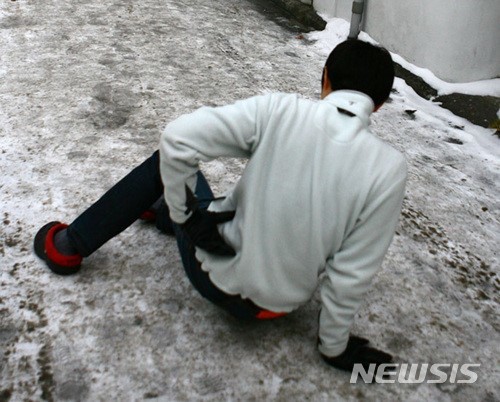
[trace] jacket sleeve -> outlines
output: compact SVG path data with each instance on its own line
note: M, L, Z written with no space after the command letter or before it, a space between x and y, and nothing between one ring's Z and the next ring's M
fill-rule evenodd
M204 107L190 114L184 115L167 125L161 137L160 144L160 170L163 183L165 200L170 209L170 216L173 221L179 223L185 222L189 216L186 212L186 199L185 184L194 192L196 184L196 173L199 168L199 161L207 162L218 157L248 157L252 154L259 142L261 133L266 120L265 115L269 113L270 94L239 101L234 104L215 108Z
M320 294L322 306L319 321L319 351L324 355L331 357L341 354L346 348L350 331L355 315L361 304L364 295L368 289L373 278L380 266L393 237L400 213L405 190L406 174L406 163L402 157L402 161L386 183L391 183L385 186L385 190L379 191L365 207L361 213L353 229L344 240L339 251L329 258L326 265L326 274L321 285Z

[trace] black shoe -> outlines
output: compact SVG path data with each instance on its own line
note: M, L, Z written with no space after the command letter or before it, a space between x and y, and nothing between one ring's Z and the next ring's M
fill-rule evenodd
M79 254L67 255L61 254L56 248L54 242L54 237L56 233L68 227L68 225L56 221L45 224L37 233L34 240L34 250L36 255L45 261L48 267L55 273L61 275L70 275L79 271L83 257Z

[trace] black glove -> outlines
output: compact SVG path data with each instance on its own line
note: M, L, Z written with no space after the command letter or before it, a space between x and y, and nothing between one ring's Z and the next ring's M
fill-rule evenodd
M374 348L367 346L369 342L367 339L350 335L346 350L338 356L334 357L329 357L322 354L321 355L324 361L330 365L339 369L351 372L353 370L354 364L362 364L365 370L368 370L370 364L374 364L378 365L392 362L392 355L378 350Z
M227 256L234 256L236 254L232 247L226 243L217 230L217 225L229 221L233 219L236 211L212 212L205 210L199 209L197 205L197 201L190 189L186 185L186 190L188 211L193 212L186 222L180 225L184 229L188 236L195 246L199 247L213 254Z

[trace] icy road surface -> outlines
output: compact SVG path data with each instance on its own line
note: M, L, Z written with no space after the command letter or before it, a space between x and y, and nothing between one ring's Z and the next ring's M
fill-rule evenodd
M299 36L263 17L248 0L133 0L3 1L0 8L0 400L95 401L126 401L152 399L163 401L219 400L336 401L490 401L499 400L499 283L497 254L499 234L499 140L489 131L472 125L419 98L401 81L397 81L390 103L373 116L373 131L406 155L409 165L409 180L400 225L385 262L357 318L353 332L367 337L377 346L393 353L399 363L480 363L478 383L349 385L349 375L324 365L316 351L318 299L285 318L256 325L238 323L201 298L185 279L174 240L139 222L87 259L79 275L64 278L54 275L32 254L32 239L38 228L49 220L71 221L120 177L155 150L162 127L173 118L203 105L219 105L269 91L297 92L308 98L318 98L325 39ZM223 160L203 166L217 193L236 183L245 161Z

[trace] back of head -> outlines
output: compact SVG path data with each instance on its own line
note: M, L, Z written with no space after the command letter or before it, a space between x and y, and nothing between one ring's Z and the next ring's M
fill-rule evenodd
M389 52L383 48L369 43L354 39L345 41L336 46L327 59L325 66L328 72L328 77L330 81L332 90L337 90L346 89L359 91L371 97L376 106L382 105L388 98L394 81L394 66Z

